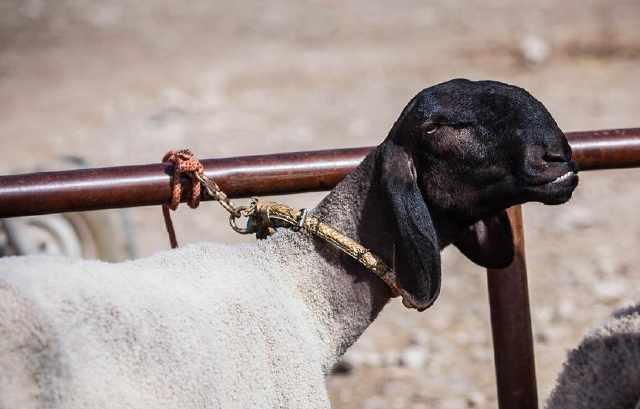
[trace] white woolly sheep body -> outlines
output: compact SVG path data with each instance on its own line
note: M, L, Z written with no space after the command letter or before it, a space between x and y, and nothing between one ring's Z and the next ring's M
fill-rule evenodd
M305 305L283 281L288 280L286 266L271 262L273 254L260 254L259 246L231 246L200 244L135 261L116 264L45 257L15 258L0 261L0 407L129 408L177 407L184 408L270 408L279 407L314 408L329 407L322 369L323 347Z

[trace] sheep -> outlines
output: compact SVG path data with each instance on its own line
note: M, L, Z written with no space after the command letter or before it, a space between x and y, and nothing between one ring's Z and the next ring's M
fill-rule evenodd
M236 245L201 243L136 260L113 264L39 256L0 259L0 407L109 408L329 408L325 377L341 355L352 345L391 299L391 290L376 276L349 257L317 238L287 230L257 243ZM513 258L512 234L505 208L528 200L557 205L568 200L579 180L566 138L544 106L523 89L498 82L457 79L424 89L409 102L385 139L309 213L368 247L395 268L400 286L415 297L419 311L433 304L440 290L440 250L451 243L476 264L497 268L507 266Z
M578 347L571 351L547 403L547 409L570 409L574 408L587 409L640 409L640 304L614 312L606 322L586 335Z

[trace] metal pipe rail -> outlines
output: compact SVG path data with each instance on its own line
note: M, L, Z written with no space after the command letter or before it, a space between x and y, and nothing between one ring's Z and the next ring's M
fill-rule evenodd
M0 176L0 218L62 212L151 205L159 205L170 200L170 164L145 165L6 176ZM513 263L505 269L487 270L499 408L504 409L538 409L538 403L524 245L522 214L520 205L508 210L513 229L516 253ZM328 190L336 184L361 161L371 148L347 149L203 160L206 174L214 178L231 197L241 197ZM640 128L566 133L580 170L587 170L640 167Z
M79 211L152 205L158 205L170 201L170 169L168 164L158 164L127 166L4 176L0 176L0 218L72 211ZM214 178L224 191L232 197L242 197L329 190L361 161L372 148L360 148L290 153L203 160L206 175ZM566 133L581 170L618 168L640 166L640 128Z

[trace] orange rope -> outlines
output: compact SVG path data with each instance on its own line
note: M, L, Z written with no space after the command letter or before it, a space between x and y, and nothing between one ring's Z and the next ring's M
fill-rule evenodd
M180 151L170 150L163 158L163 162L170 162L173 166L173 171L171 179L171 201L167 204L163 204L163 216L172 249L178 247L176 235L169 209L176 211L181 201L182 191L181 177L185 176L190 179L191 187L191 196L187 203L192 208L198 207L201 197L201 186L199 178L204 172L204 167L194 154L188 149L178 150Z

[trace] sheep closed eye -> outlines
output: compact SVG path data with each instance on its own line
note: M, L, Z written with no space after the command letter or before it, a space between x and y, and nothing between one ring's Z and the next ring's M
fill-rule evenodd
M424 129L426 134L433 134L438 130L439 126L438 124L430 123L423 125L423 129Z

